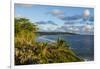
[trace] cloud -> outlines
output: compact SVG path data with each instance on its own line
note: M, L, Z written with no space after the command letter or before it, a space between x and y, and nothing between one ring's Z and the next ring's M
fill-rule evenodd
M88 35L93 34L94 30L94 26L90 24L68 24L64 25L66 24L60 25L46 24L42 24L38 25L39 27L39 31L52 32L67 32L81 34L90 34Z
M19 14L15 14L14 18L15 17L20 18L29 18L27 16Z
M64 11L57 9L55 9L49 12L49 14L50 14L57 18L61 20L66 21L66 24L69 23L67 24L71 24L75 23L76 20L78 23L84 21L88 20L89 22L93 22L94 20L94 16L88 16L90 15L90 11L87 9L86 8L83 12L83 15L76 14L71 16L69 15L68 17L64 12ZM67 22L68 21L73 21L75 22Z
M82 18L84 16L80 15L76 15L70 16L65 15L64 11L57 9L55 9L47 13L50 14L64 21L71 20L77 20Z
M40 31L51 32L55 30L58 26L50 24L40 24L39 26L38 24L39 30Z
M89 24L72 24L74 25L70 24L67 24L56 28L56 30L54 31L59 32L59 31L66 32L74 33L83 34L90 34L88 35L93 34L94 30L94 26Z
M63 15L59 15L58 18L65 21L71 20L75 20L82 19L82 16L80 15L69 16Z
M79 27L71 25L72 24L66 24L68 25L63 25L56 28L55 31L58 32L66 32L75 33L79 33L80 29Z
M67 25L65 24L75 24L77 22L70 21L67 21L63 24Z
M77 20L82 18L82 16L78 15L73 15L75 16L71 16L67 17L67 20Z
M93 22L94 20L94 16L90 16L92 17L89 17L89 21Z
M58 25L52 21L40 21L35 23L40 24L45 24L43 25L47 24L56 25Z
M52 21L48 21L47 23L49 24L56 25L58 25Z
M67 20L67 17L64 15L58 15L57 18L58 18L65 21Z
M36 24L46 24L46 22L44 21L38 21L40 22L36 22Z
M86 17L90 15L90 13L89 9L85 9L83 12L83 16Z
M56 16L64 14L64 12L63 11L58 9L55 9L49 12L48 13L54 16Z
M85 24L82 29L83 32L92 32L94 30L94 26L92 25Z

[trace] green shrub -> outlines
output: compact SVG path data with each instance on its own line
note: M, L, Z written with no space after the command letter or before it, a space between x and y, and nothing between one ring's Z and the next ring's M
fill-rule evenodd
M59 39L55 42L39 42L35 41L37 37L36 35L38 34L34 33L37 31L37 26L31 23L28 19L22 18L15 18L15 41L14 39L15 45L15 65L19 65L34 64L42 64L53 63L57 63L72 62L77 62L82 61L84 60L75 55L75 53L68 47L70 47L68 41L67 43L64 39L58 38Z

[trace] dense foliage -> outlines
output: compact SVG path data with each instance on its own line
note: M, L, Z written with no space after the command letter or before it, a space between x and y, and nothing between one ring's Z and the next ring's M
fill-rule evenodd
M58 40L54 42L40 42L36 41L37 36L38 37L36 33L34 32L37 32L38 29L36 25L30 22L29 19L23 18L15 18L15 42L14 40L15 44L15 65L19 65L34 64L38 64L57 63L70 62L74 62L83 61L83 60L76 56L74 52L70 49L69 45L65 40L58 38Z

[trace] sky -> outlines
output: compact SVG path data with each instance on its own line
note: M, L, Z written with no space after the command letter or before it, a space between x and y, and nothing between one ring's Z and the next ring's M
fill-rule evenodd
M39 28L39 31L52 32L69 32L83 34L93 34L94 32L94 10L93 8L81 7L64 6L58 6L44 5L28 4L15 4L15 11L14 9L15 13L14 12L16 18L17 17L24 17L30 19L31 22L37 24Z

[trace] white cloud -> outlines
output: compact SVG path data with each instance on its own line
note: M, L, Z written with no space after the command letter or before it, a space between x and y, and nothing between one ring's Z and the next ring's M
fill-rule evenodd
M92 32L94 28L94 26L92 25L85 24L82 29L83 31L89 33L87 32Z
M49 12L49 13L55 16L61 15L65 13L63 11L58 9L55 9Z
M67 24L59 25L47 24L43 25L45 24L41 24L37 26L41 29L39 31L52 32L68 32L72 33L85 34L93 34L93 33L94 29L93 31L94 27L93 25L85 24Z
M38 25L39 29L39 31L46 31L47 32L54 31L58 26L50 24L44 24L46 25L40 24L42 25Z
M86 8L83 12L83 16L86 17L90 15L90 11L87 9Z

